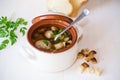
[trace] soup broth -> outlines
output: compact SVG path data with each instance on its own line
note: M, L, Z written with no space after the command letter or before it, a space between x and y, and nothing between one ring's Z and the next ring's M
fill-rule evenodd
M46 51L49 52L54 52L61 49L69 47L72 42L72 37L70 33L68 31L64 33L55 41L54 40L55 36L64 30L62 29L57 26L49 25L50 26L46 25L43 25L45 26L41 26L34 30L31 37L33 43L35 47L39 49L40 50Z

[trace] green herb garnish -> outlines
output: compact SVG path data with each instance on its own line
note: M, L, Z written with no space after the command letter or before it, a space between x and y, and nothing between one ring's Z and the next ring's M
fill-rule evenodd
M2 16L1 18L0 16L0 39L4 40L0 43L0 50L4 49L4 47L5 49L10 42L11 45L15 44L15 43L17 40L18 36L15 32L18 28L18 26L20 30L18 31L24 36L25 35L25 31L28 29L25 27L27 24L27 20L26 22L23 18L19 18L15 21L9 20L6 16Z
M67 37L67 33L65 32L63 33L64 37Z
M59 31L58 29L58 34L62 32L63 30L61 28Z
M55 30L53 31L52 31L55 37L58 33L58 32L59 31Z
M48 41L46 40L42 40L45 45L48 46Z
M20 30L20 31L24 37L25 34L25 31L28 29L26 27L22 27Z
M54 37L63 31L61 28L60 30L56 30L52 31L54 35ZM65 37L68 35L66 34L68 33L64 32L63 35Z
M7 39L3 41L2 42L0 45L0 50L4 49L6 46L7 48L7 46L9 42L9 40Z

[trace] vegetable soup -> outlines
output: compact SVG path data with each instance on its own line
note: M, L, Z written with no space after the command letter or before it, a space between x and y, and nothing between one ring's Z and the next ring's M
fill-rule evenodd
M55 36L64 30L62 29L57 26L49 25L50 26L46 25L42 25L44 26L41 26L34 30L31 36L32 42L36 48L38 48L40 50L50 52L54 52L61 49L69 47L72 42L72 37L70 33L68 31L64 33L55 41L54 40Z

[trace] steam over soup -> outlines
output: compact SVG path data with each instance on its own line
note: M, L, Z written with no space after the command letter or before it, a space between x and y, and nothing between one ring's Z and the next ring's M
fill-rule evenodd
M41 50L45 51L52 52L65 48L69 47L72 42L72 38L70 33L68 32L63 33L55 42L54 40L55 36L64 30L62 29L61 29L56 26L51 26L53 25L47 26L49 25L45 26L46 25L43 26L38 28L33 31L35 32L33 32L31 37L32 39L32 41L35 47Z

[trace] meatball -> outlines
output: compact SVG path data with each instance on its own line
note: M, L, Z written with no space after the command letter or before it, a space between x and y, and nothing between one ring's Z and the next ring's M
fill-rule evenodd
M44 35L45 35L45 37L49 39L54 37L53 32L51 30L47 30L49 31L46 31Z
M38 48L47 49L47 50L51 48L51 44L50 41L46 40L39 40L35 42L35 46Z

